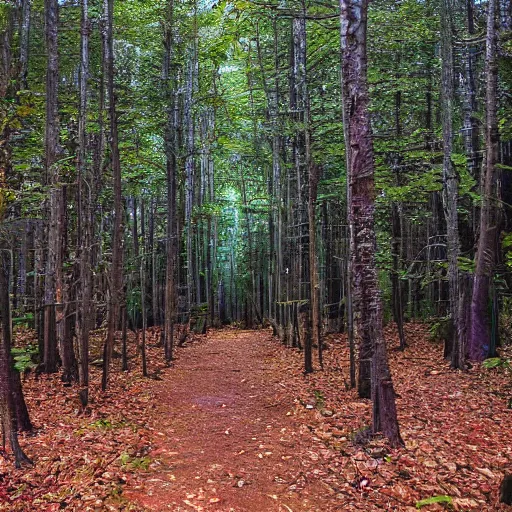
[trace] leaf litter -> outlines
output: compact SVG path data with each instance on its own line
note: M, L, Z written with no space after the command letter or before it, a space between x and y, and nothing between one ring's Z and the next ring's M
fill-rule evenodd
M0 460L0 510L25 511L115 511L201 511L236 512L386 510L407 511L420 510L502 511L511 509L497 503L499 485L504 473L512 470L512 411L506 407L512 392L510 374L499 369L488 370L477 365L465 373L449 370L440 345L430 340L424 324L407 324L408 348L403 352L389 350L402 435L406 446L402 449L390 449L385 440L369 433L371 403L349 388L348 352L344 334L327 336L323 369L304 376L301 352L282 346L267 330L251 331L225 329L198 336L179 350L171 368L165 368L158 342L160 333L158 328L148 330L150 370L162 380L142 378L134 337L130 339L130 373L114 368L108 393L99 393L100 369L91 368L91 405L83 411L75 387L64 387L58 375L26 378L23 384L35 431L21 436L22 446L35 463L33 468L14 470L9 456ZM394 330L387 328L386 335L390 347L398 344Z

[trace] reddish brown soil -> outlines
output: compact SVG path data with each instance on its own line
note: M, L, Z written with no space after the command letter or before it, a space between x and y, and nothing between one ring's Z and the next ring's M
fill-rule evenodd
M441 495L450 497L452 505L434 504L421 506L423 511L447 510L494 512L509 508L498 503L498 487L504 473L512 470L512 410L506 407L511 388L510 375L505 371L487 370L478 366L465 373L451 371L442 357L442 345L429 340L425 325L408 324L407 335L411 346L404 352L390 351L404 449L390 450L382 438L369 439L359 433L370 422L371 406L370 401L358 399L354 390L348 390L348 357L345 338L331 336L324 357L325 369L306 376L301 373L302 353L285 348L267 331L214 331L201 342L179 352L179 359L163 380L153 387L155 409L148 415L155 462L147 475L139 474L138 485L127 486L123 495L138 507L153 511L179 511L255 512L414 511L418 502ZM386 334L390 347L397 345L394 329L387 329ZM368 479L368 487L356 485L364 478Z
M126 490L124 495L152 511L172 510L173 512L198 510L233 511L239 512L318 511L327 510L322 498L326 491L319 481L310 482L307 493L296 492L304 486L302 458L308 456L308 451L318 449L311 437L305 438L298 433L300 427L291 411L293 403L276 402L276 393L282 385L280 372L276 372L276 342L262 332L225 330L216 332L204 342L190 347L183 351L171 375L154 387L155 408L150 428L155 429L154 448L150 455L159 461L144 481L141 490Z

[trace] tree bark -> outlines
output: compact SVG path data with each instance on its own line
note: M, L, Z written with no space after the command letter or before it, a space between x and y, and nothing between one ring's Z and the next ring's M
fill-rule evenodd
M158 243L155 239L155 220L157 208L157 199L155 198L150 201L149 230L149 248L151 256L151 301L152 321L153 325L160 325L160 319L158 285L157 277L158 273L157 271L158 261L157 255L158 251Z
M402 445L397 418L394 389L388 364L382 324L382 303L378 282L375 258L376 250L376 240L374 222L375 197L373 144L370 124L367 73L366 33L368 1L364 0L341 0L341 32L343 107L348 125L348 141L350 161L347 173L350 188L349 201L350 221L354 229L352 253L353 288L354 306L357 317L357 334L360 339L360 358L368 360L363 370L371 375L371 395L373 402L373 432L382 431L393 446ZM370 376L365 374L365 380Z
M308 102L306 52L306 6L302 3L300 16L293 18L292 27L293 46L292 51L292 76L290 92L291 96L290 103L293 119L299 126L293 140L293 152L297 182L297 214L295 218L297 242L299 248L295 274L297 279L297 300L310 296L308 327L303 337L304 349L304 363L305 373L313 372L312 348L313 344L313 336L318 343L318 314L314 313L317 325L315 334L311 322L313 318L311 290L311 267L309 241L310 228L309 209L309 185L314 183L314 179L310 184L311 161L310 148L310 138L308 122ZM318 307L316 299L314 307Z
M70 306L69 293L69 284L64 271L64 263L66 259L67 249L67 234L68 230L67 221L67 186L63 185L60 191L60 197L58 223L60 238L60 252L57 259L56 274L57 291L60 291L56 308L56 322L58 335L59 351L62 363L62 374L61 378L63 382L69 383L78 380L78 369L68 318L71 314L69 310Z
M497 172L496 168L499 158L499 136L497 110L498 71L496 22L497 0L489 0L487 17L486 55L485 72L486 78L485 161L482 182L482 201L480 219L480 229L476 257L471 308L471 328L469 344L469 357L473 360L480 361L487 357L491 343L490 317L488 312L489 300L489 293L494 271L499 231L496 199L498 195L496 180Z
M167 223L165 300L164 321L164 346L165 358L168 363L173 359L174 337L174 328L176 312L176 266L178 262L177 253L178 246L176 208L176 182L177 164L176 160L177 138L177 108L175 94L175 80L173 76L174 52L174 0L168 0L167 15L164 38L164 50L163 75L167 114L164 138L166 161L167 199Z
M23 90L27 89L28 64L29 60L29 40L31 21L31 0L22 0L21 24L20 31L20 44L19 63L20 75L19 73L20 81L20 86Z
M141 300L142 324L141 358L142 360L142 375L147 378L148 374L147 367L146 342L147 318L145 295L146 281L145 277L146 273L145 265L146 267L146 257L145 259L146 252L144 246L142 257L139 262L140 268L140 278Z
M346 191L346 214L348 229L347 245L346 272L347 279L346 290L346 305L347 335L349 348L350 376L350 384L351 388L356 388L356 375L357 371L354 309L353 287L352 255L354 251L354 227L350 211L352 202L351 197L351 185L349 179L349 170L351 165L349 120L350 116L349 106L351 101L348 86L344 79L343 73L341 73L342 112L343 136L345 147ZM368 383L367 361L359 356L359 373L357 376L357 385L359 397L364 398L369 398L369 394L368 389L371 389L371 379ZM343 66L343 60L345 39L341 36L340 41L341 66ZM340 17L340 24L344 21Z
M60 155L59 138L58 91L59 78L58 41L58 0L45 0L45 17L47 60L46 89L45 162L46 181L50 188L48 238L44 296L44 345L43 368L46 373L53 373L57 371L57 350L58 344L56 318L56 308L59 307L59 321L62 305L62 282L60 270L58 267L60 256L62 252L61 209L62 194L59 185L59 179L58 160Z
M112 251L110 297L107 325L107 336L104 344L103 357L102 388L103 392L107 389L109 372L115 336L119 321L123 290L123 277L122 273L123 265L122 230L123 213L121 169L119 146L114 75L113 28L113 20L114 0L103 0L105 22L104 29L104 54L107 85L108 106L110 125L110 155L112 171L114 200L114 221L112 239Z
M477 49L469 44L464 49L463 55L464 59L464 74L463 87L464 101L463 106L464 118L463 116L464 143L470 174L478 181L479 179L480 155L478 111L477 99L477 92L475 74L475 69L477 62ZM474 0L466 0L467 31L470 37L474 37L476 31L474 19Z
M89 70L89 46L90 26L88 14L88 0L81 0L81 59L80 64L79 87L78 154L78 180L77 203L78 207L77 222L77 256L80 278L77 284L77 304L75 322L78 350L78 362L79 384L82 389L82 402L85 406L88 402L89 370L89 335L91 324L92 273L91 268L91 228L92 224L91 211L91 201L89 187L89 175L87 165L87 101Z
M13 59L12 48L13 38L15 23L15 8L7 5L3 7L5 14L5 18L1 20L0 31L0 98L4 98L6 96L8 88L10 84L12 61Z
M192 221L192 215L195 202L195 170L194 147L194 131L193 101L194 93L196 72L195 74L197 54L194 42L189 45L187 52L187 65L185 87L184 110L185 150L185 214L186 236L186 259L188 306L189 316L192 309L193 304L200 301L199 292L197 288L199 284L194 259L194 225Z
M466 366L463 358L461 361L459 355L465 353L460 347L462 340L459 334L460 323L459 298L459 280L458 259L460 251L459 246L458 215L458 179L456 170L451 158L453 146L454 75L453 52L453 27L452 16L453 6L451 0L442 0L440 9L442 75L441 86L441 106L443 137L443 202L447 233L447 244L448 266L447 274L449 290L450 316L453 327L452 331L453 335L446 341L445 355L450 358L452 367L462 369Z
M320 170L318 166L310 163L309 168L309 200L308 204L309 222L309 247L310 295L311 333L311 340L314 347L316 344L318 351L318 361L321 368L323 368L323 350L320 332L320 286L318 273L318 269L316 245L316 211L317 191L320 174Z
M9 201L7 180L12 170L12 152L10 143L11 129L10 123L6 122L1 133L0 157L0 313L0 413L4 436L4 442L9 437L13 451L16 457L16 466L27 460L20 450L17 440L16 430L31 431L32 426L23 394L19 373L14 369L11 352L12 338L11 305L9 293L11 286L11 264L13 256L10 248L14 245L12 241L4 239L8 234L8 229L2 225ZM0 27L0 69L1 73L0 80L0 100L4 100L7 94L15 94L19 87L19 82L10 88L16 70L12 65L12 48L13 44L15 12L14 8L5 7L5 16ZM20 279L26 280L26 270L25 266L27 229L26 224L21 245L20 264ZM23 294L26 282L18 283Z
M399 346L400 350L405 350L406 346L406 342L404 328L404 317L403 298L402 281L399 276L402 239L402 230L401 205L396 201L394 201L391 210L391 236L392 272L391 276L392 288L392 299L393 315L399 337ZM401 123L401 90L395 92L395 134L398 141L402 134ZM397 187L401 186L400 173L400 165L401 159L399 154L392 156L392 167L395 177L395 184ZM397 73L397 82L400 77Z
M17 417L13 393L13 379L12 372L14 372L11 351L11 323L10 300L9 296L10 282L11 252L4 247L0 247L0 418L4 439L4 444L8 440L14 456L16 468L24 464L30 464L31 462L24 452L19 443L17 432L18 427L17 422Z

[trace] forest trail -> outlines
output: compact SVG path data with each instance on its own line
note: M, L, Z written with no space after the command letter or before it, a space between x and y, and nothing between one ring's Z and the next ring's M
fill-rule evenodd
M282 374L276 371L276 343L267 332L255 331L224 330L215 332L203 342L183 350L172 371L154 387L155 410L149 424L154 431L151 458L159 461L143 479L139 490L126 489L125 494L130 500L152 511L178 511L207 510L240 512L305 511L328 510L321 506L321 496L326 493L319 481L305 483L302 474L301 456L310 448L307 444L313 442L310 435L302 436L299 449L299 426L291 413L293 402L280 401L283 389Z
M248 331L229 329L209 331L207 335L196 335L175 351L176 359L170 368L163 362L159 327L147 330L150 378L142 377L136 335L128 335L129 372L121 372L121 360L116 358L109 393L100 392L101 368L91 365L90 407L80 410L76 387L63 384L59 374L26 379L23 384L35 431L21 436L23 445L35 465L18 472L7 455L0 458L0 511L21 512L68 510L72 512L312 512L379 511L415 512L417 503L438 495L449 496L455 511L495 512L510 509L497 503L500 481L512 466L512 416L509 404L512 388L508 371L475 366L465 373L448 369L440 343L432 340L425 324L407 323L409 346L405 352L390 350L391 367L396 385L403 449L390 449L384 439L365 435L371 412L371 401L358 399L356 390L348 389L348 349L344 334L325 336L324 370L303 375L303 352L285 347L267 330ZM395 328L389 325L384 332L390 348L399 346ZM93 340L99 354L104 331L98 331ZM425 512L441 510L442 504L422 507Z

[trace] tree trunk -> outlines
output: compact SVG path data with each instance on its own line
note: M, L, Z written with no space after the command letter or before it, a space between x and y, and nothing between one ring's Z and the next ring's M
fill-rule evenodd
M208 307L210 319L210 326L214 326L216 322L215 300L214 279L214 272L216 256L216 235L215 224L216 220L212 214L208 215L205 240L207 246L206 252L207 290ZM204 151L205 179L208 192L207 200L212 206L215 200L214 175L214 164L211 145L214 139L215 123L215 111L208 108L204 115L203 130L204 145L205 145Z
M193 100L195 83L196 51L194 42L188 48L185 90L184 109L185 151L185 213L186 235L186 257L188 306L189 316L193 304L200 301L199 293L194 293L194 289L198 286L194 262L194 254L193 233L194 225L192 221L192 212L195 202L195 172L194 149L194 131Z
M401 235L402 231L401 226L401 214L400 205L396 201L392 203L391 216L391 244L392 266L391 278L392 288L392 299L393 315L399 337L399 346L400 350L405 350L406 346L405 333L404 334L403 294L399 272L400 272L401 240ZM398 168L399 162L394 162L395 183L397 187L401 185Z
M13 392L13 364L11 352L11 318L9 293L10 287L10 278L11 256L10 251L0 246L0 417L4 439L4 445L8 439L15 458L15 465L19 468L23 464L30 464L31 462L26 455L19 444L17 432L17 418Z
M0 26L0 98L4 99L10 84L12 60L13 56L12 52L13 36L15 25L15 11L14 6L5 5L3 8L6 17L0 20L1 25Z
M293 140L293 150L297 183L296 189L297 193L297 214L295 218L297 242L299 248L295 274L297 286L297 299L302 299L310 295L311 287L309 236L308 226L310 226L308 217L309 191L310 178L309 173L311 172L310 137L308 123L308 102L306 56L306 8L303 2L301 10L301 16L293 18L292 27L293 46L292 51L292 76L290 92L290 104L294 121L300 126L297 130ZM316 334L310 324L303 341L304 345L304 357L305 373L313 372L312 350L313 336L318 343L318 314L314 313L317 321ZM312 304L310 304L308 325L313 317ZM318 307L316 299L314 307Z
M78 150L78 181L77 248L80 278L77 284L76 332L78 348L78 360L79 384L82 389L82 402L84 406L88 403L89 369L89 334L91 323L92 274L91 267L91 227L92 223L91 212L91 199L88 185L90 176L87 170L87 100L89 69L89 43L90 27L88 15L88 0L81 0L81 55L79 85L80 101L79 105Z
M1 224L7 211L8 197L4 194L8 189L7 179L12 169L10 137L11 133L10 123L5 123L1 133L0 156L0 238L0 305L0 419L2 424L4 436L4 445L8 436L16 459L17 467L23 462L28 461L19 447L16 430L31 431L32 426L23 394L19 373L14 369L11 352L12 338L10 291L11 285L11 273L12 251L8 248L14 245L12 240L8 241L3 239L9 230ZM11 65L15 9L6 7L4 12L5 16L0 27L0 100L5 100L6 94L10 93L9 85L13 76L14 69ZM24 282L18 283L20 291L24 294L26 274L25 261L27 240L27 226L26 223L20 250L20 269L19 276ZM15 93L20 84L16 84L13 91Z
M57 348L58 344L56 326L56 307L62 299L61 283L57 281L57 267L61 250L61 231L59 226L61 194L59 187L59 180L58 161L60 153L59 140L58 93L59 76L58 59L58 43L57 39L58 27L58 0L45 0L45 18L47 61L46 86L46 116L45 139L45 163L46 181L50 188L48 238L44 294L44 345L43 368L46 373L52 373L57 371Z
M62 363L62 381L68 383L78 380L78 370L68 318L71 314L69 311L70 304L69 297L69 287L64 270L64 263L66 259L67 247L67 187L63 185L60 191L60 198L58 222L60 243L60 252L57 259L56 274L57 292L56 319L56 323L59 345L59 351Z
M402 241L402 229L401 206L398 202L394 201L392 205L391 216L391 236L392 272L391 276L392 288L392 303L394 320L398 331L399 339L399 346L400 350L405 350L406 344L404 329L404 315L403 300L402 281L399 276ZM395 92L395 134L398 141L402 134L401 123L401 90ZM395 186L401 187L400 172L400 165L401 159L399 154L392 156L392 166L395 177ZM397 82L399 81L400 75L396 74Z
M21 26L20 29L20 43L19 64L20 74L19 72L20 82L20 88L24 90L27 89L28 62L29 60L29 40L30 28L31 6L31 0L22 0Z
M348 141L350 164L347 173L350 190L349 198L350 218L354 231L352 252L353 290L354 306L357 317L357 333L360 338L360 358L368 360L364 370L371 374L371 394L373 402L373 432L382 431L394 447L404 444L400 436L396 410L394 389L388 364L382 324L382 303L378 283L375 259L376 243L374 220L375 198L373 144L370 123L367 72L366 34L368 1L364 0L356 2L351 0L341 0L341 31L343 107L348 125Z
M250 216L247 198L247 193L242 164L240 166L240 177L242 188L242 202L244 213L246 228L247 249L248 257L248 271L250 278L249 288L246 291L246 296L249 300L250 304L246 312L245 327L248 329L253 328L253 312L255 308L255 303L254 296L255 290L254 283L253 244L251 227L252 229L252 224Z
M486 55L485 71L486 81L485 163L482 181L482 203L480 217L480 230L476 256L476 261L471 308L471 328L469 346L469 357L473 360L480 361L487 357L491 343L490 319L488 311L489 307L489 293L494 271L499 232L497 209L497 203L498 193L496 179L496 167L499 157L499 137L497 111L498 68L497 55L496 13L497 7L497 0L489 0L487 18Z
M141 347L142 369L142 375L146 378L148 375L147 367L146 346L147 315L146 308L145 294L146 284L146 277L145 279L146 272L145 267L146 263L145 254L145 246L144 248L141 260L139 261L140 269L140 278L141 300L142 324L142 338Z
M158 250L158 241L155 240L155 220L157 208L157 199L152 199L150 204L149 227L149 248L151 256L151 301L152 321L153 325L160 325L160 316L158 298L158 291L157 270L158 260L157 256Z
M104 344L103 357L102 390L106 391L115 335L119 323L120 307L122 302L123 284L122 222L123 214L121 172L116 105L116 98L114 84L113 21L114 0L103 0L103 4L105 20L104 33L104 52L110 125L110 153L113 181L114 205L114 221L112 239L112 252L110 298L107 326L107 336Z
M318 351L318 361L321 368L323 368L323 364L322 341L320 335L320 301L318 269L316 245L316 211L317 189L320 173L320 169L314 163L309 166L309 200L308 204L309 222L309 259L310 281L310 295L311 333L311 339L314 347L316 344Z
M306 372L313 370L312 357L312 346L316 346L318 350L318 363L323 367L322 341L320 334L320 286L319 282L316 240L316 207L318 183L320 176L320 168L312 162L311 147L311 118L307 76L306 24L306 10L305 3L303 3L303 19L300 24L299 39L303 39L299 44L301 49L297 52L299 59L298 65L302 68L299 76L301 80L297 85L302 89L299 94L303 108L305 151L305 164L308 175L308 187L307 191L308 201L308 218L309 282L311 338L306 343L311 346L305 346L305 368Z
M346 213L348 229L347 243L348 247L348 256L346 260L346 273L347 277L346 296L347 334L348 339L350 367L349 371L351 388L356 387L356 372L358 366L357 384L359 398L370 398L371 392L371 377L368 362L367 346L363 351L364 357L359 354L358 365L356 363L356 346L354 304L353 292L354 288L352 262L352 254L354 254L354 225L352 221L351 209L352 201L351 197L352 187L349 178L349 170L351 166L350 143L350 131L349 127L351 98L349 88L342 71L341 76L342 110L343 136L345 147L346 187ZM341 34L340 43L341 66L343 71L344 59L344 46L347 42ZM344 18L340 17L340 25Z
M16 288L17 306L24 314L27 303L27 276L28 244L29 222L27 219L24 223L24 228L23 233L21 236L20 247L18 253L18 270L16 282Z
M121 333L122 339L122 371L128 371L128 363L127 340L127 328L128 318L126 305L124 305L121 310L121 323L122 335Z
M463 106L464 118L463 116L464 144L466 153L468 160L468 166L471 174L478 182L479 176L480 159L479 152L479 130L476 82L475 77L475 73L477 49L469 44L464 49L463 55L464 59L464 76L463 87L464 101ZM474 37L476 31L474 19L474 0L466 0L467 31L470 37Z
M447 231L448 277L450 312L453 329L453 335L446 342L445 355L450 358L453 367L463 369L465 365L464 361L457 356L465 352L458 347L462 340L459 335L459 276L458 263L459 251L458 212L458 179L455 167L451 159L453 143L453 124L452 117L454 105L454 88L453 39L452 5L451 0L441 0L441 49L442 71L441 94L441 107L443 134L443 202Z
M165 301L164 320L164 349L166 362L170 362L173 357L173 342L176 311L176 266L178 262L177 253L178 249L176 203L176 182L177 164L176 160L177 136L177 119L175 91L176 85L173 75L174 55L174 0L169 0L167 8L167 16L164 43L164 49L163 76L166 101L167 117L164 136L164 143L166 159L167 197L167 224Z

